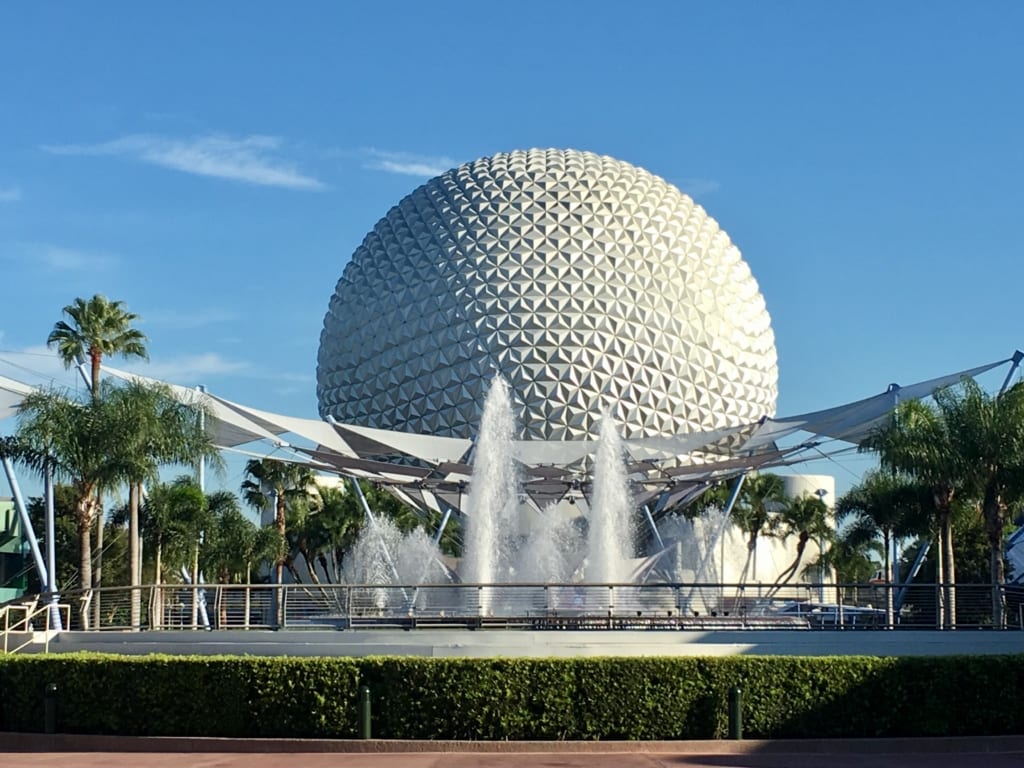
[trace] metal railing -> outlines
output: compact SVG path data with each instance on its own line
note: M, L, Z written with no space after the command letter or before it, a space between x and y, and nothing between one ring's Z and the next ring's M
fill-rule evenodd
M1008 586L999 592L1004 607L1001 627L993 619L993 592L990 585L955 585L817 584L769 585L698 583L644 584L430 584L420 585L298 584L276 585L150 585L138 587L107 587L83 593L64 593L61 600L71 604L69 627L76 630L289 629L421 628L436 627L562 629L935 629L970 628L1024 629L1024 587ZM99 626L92 623L94 599L101 605ZM141 609L137 621L132 618L132 593ZM955 605L952 622L943 606Z
M40 596L23 602L8 603L0 607L0 634L2 634L2 650L4 655L15 653L38 641L38 634L43 633L43 652L48 652L51 637L58 631L70 626L70 605L66 603L42 602Z

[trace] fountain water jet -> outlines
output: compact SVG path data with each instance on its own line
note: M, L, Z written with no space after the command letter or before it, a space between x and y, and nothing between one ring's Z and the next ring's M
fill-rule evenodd
M622 444L615 420L606 412L601 419L599 439L594 464L594 479L589 526L587 563L584 580L593 583L614 583L626 581L630 575L629 559L633 557L633 540L631 519L633 507L626 475Z
M513 570L513 558L517 545L516 538L519 528L519 478L512 451L515 427L508 387L500 377L494 377L486 399L474 455L473 472L467 504L464 559L459 573L464 583L492 583L509 581Z

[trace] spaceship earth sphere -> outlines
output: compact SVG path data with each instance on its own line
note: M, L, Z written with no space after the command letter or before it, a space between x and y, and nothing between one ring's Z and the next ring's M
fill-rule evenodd
M627 438L691 432L750 422L774 413L777 390L777 359L769 314L757 284L737 247L702 207L663 179L625 162L587 152L553 149L505 152L469 162L431 179L399 202L370 230L344 270L326 312L318 356L317 387L320 412L341 422L402 431L473 438L490 382L497 373L509 383L523 439L570 440L596 436L602 412L611 412Z

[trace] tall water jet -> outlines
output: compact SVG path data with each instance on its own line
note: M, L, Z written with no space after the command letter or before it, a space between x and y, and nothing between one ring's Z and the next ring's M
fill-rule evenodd
M606 412L602 417L595 461L588 541L588 553L585 580L594 583L614 583L626 581L629 576L629 560L633 555L632 504L625 468L622 444L615 420Z
M473 469L466 509L465 554L460 575L463 583L487 583L506 582L511 580L518 533L519 479L513 456L513 440L515 436L515 424L508 387L504 380L497 376L493 380L485 401L479 433L474 452Z

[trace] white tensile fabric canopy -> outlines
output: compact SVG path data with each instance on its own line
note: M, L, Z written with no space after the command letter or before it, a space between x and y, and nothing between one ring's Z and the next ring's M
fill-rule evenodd
M209 415L206 425L217 447L254 456L304 463L319 470L380 483L409 503L432 511L461 510L472 468L470 460L472 441L467 439L398 432L357 425L287 416L245 406L197 389L159 382L168 386L175 397L187 404L203 403ZM693 498L711 484L753 469L786 466L827 455L824 446L846 451L883 422L899 402L927 397L937 390L1010 363L1015 367L1024 356L1018 352L1013 357L906 386L891 385L883 392L855 402L824 410L702 432L623 440L628 469L637 500L661 511ZM516 441L512 451L522 467L525 494L539 508L572 492L588 493L590 457L598 447L595 440L573 441ZM20 402L37 388L0 375L0 420L15 415ZM122 379L153 383L157 380L105 366L105 373Z

